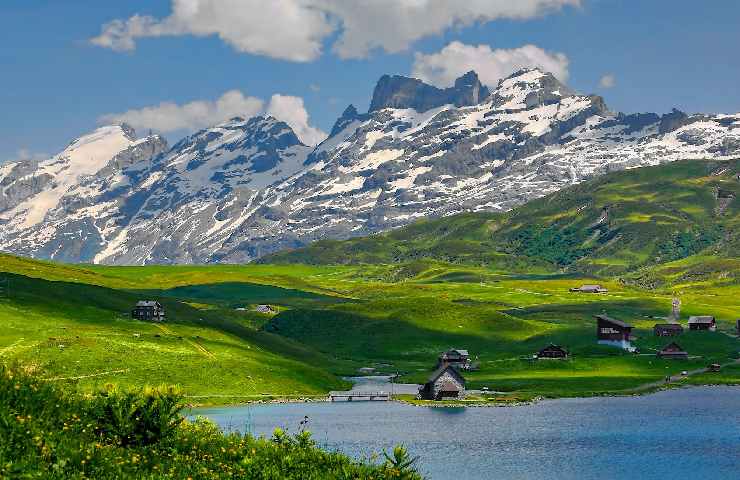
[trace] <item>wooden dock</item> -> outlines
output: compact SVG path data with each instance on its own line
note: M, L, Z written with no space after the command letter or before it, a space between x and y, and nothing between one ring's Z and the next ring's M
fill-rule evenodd
M379 392L349 391L333 391L329 393L329 400L333 402L338 401L389 401L391 396L389 392L377 391Z

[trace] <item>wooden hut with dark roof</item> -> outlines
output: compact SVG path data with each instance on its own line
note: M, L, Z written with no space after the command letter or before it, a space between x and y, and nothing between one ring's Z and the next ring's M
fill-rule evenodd
M442 353L438 358L437 368L447 364L451 365L456 368L466 370L470 369L471 364L470 357L468 350L462 349L451 349Z
M629 351L635 351L635 349L631 344L631 336L632 326L622 321L611 318L604 314L595 316L597 323L597 340L599 344L614 346Z
M668 324L654 324L654 335L663 337L676 336L683 334L684 330L680 324L674 323Z
M700 316L693 316L689 317L688 324L690 330L705 330L716 331L716 322L715 317L706 315Z
M568 357L568 352L562 346L551 344L546 347L540 350L536 355L538 359L544 358L545 359L564 359Z
M435 370L424 385L419 390L419 398L429 400L441 400L447 398L462 398L465 394L465 380L456 368L446 363Z
M671 343L667 345L657 353L657 357L665 359L679 359L684 360L688 359L688 352L684 351L682 347L675 342L671 342Z

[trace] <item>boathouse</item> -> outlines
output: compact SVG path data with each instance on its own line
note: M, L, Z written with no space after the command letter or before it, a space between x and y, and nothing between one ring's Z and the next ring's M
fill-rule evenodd
M688 321L689 329L692 330L705 330L716 331L716 322L715 317L711 316L691 316Z
M568 357L568 353L565 349L558 345L550 344L550 345L540 350L536 355L538 359L542 358L549 359L564 359Z
M671 343L667 345L657 353L657 357L665 359L681 359L683 360L688 359L688 352L684 351L682 347L675 342L671 342Z
M163 322L165 319L165 311L163 307L159 302L151 300L145 300L141 301L138 301L131 313L131 317L137 319L146 321Z
M448 364L439 367L432 373L427 382L420 388L418 396L420 399L433 400L439 400L451 398L462 398L465 394L465 380L456 368Z
M631 336L632 326L624 322L611 318L603 314L595 316L597 323L597 340L599 344L614 346L632 352L636 350L631 344Z
M584 284L579 287L571 288L570 290L571 292L586 293L607 293L608 289L600 285L596 284Z
M441 367L445 365L449 365L461 370L469 370L471 366L470 356L468 351L463 349L451 349L442 353L438 358L437 368Z
M682 326L676 323L670 324L654 324L654 335L657 336L663 337L678 336L682 334L684 330Z

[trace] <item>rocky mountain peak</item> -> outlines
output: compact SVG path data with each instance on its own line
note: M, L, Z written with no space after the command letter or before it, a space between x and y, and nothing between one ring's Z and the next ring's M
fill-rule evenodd
M400 76L391 76L385 75L380 78L375 88L369 111L373 112L385 108L412 108L420 112L447 104L452 104L459 107L478 104L490 94L488 88L481 84L477 75L473 70L456 79L452 87L441 89L425 83L419 79Z

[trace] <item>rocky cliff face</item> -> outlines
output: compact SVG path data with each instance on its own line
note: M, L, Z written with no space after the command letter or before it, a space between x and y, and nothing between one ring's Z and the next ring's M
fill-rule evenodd
M236 119L194 134L162 154L161 139L134 140L119 128L118 143L99 159L60 180L55 164L72 154L68 151L46 162L0 166L0 248L37 257L125 264L162 263L244 262L280 249L300 246L317 239L363 235L404 225L424 216L437 216L472 210L505 210L568 185L609 171L690 158L728 158L740 155L740 115L628 114L610 112L602 97L576 94L547 73L528 68L509 76L488 93L475 74L466 74L447 89L439 89L405 77L383 77L377 85L369 113L360 113L351 105L336 122L329 137L314 149L302 145L287 125L272 118ZM56 199L40 214L32 206L31 198Z
M385 75L378 81L373 94L370 107L370 113L385 108L411 108L421 112L447 104L460 107L478 104L489 95L488 89L481 84L476 73L471 71L456 80L453 87L441 89L428 85L417 79L400 76L391 76Z

